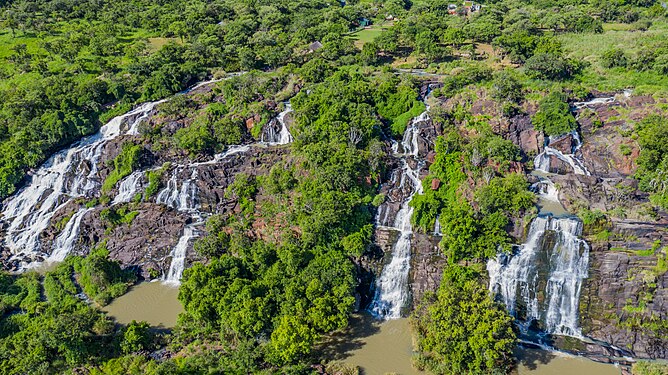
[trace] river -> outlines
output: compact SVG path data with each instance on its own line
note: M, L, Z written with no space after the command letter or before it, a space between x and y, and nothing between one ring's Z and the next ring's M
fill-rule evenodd
M172 286L166 285L161 282L145 282L134 286L125 294L103 308L104 312L105 311L119 323L126 324L133 320L140 321L146 321L154 327L167 329L175 326L178 314L184 310L178 299L178 288Z
M429 374L412 368L411 358L413 353L412 337L408 318L385 321L378 321L366 313L352 317L350 328L328 338L321 349L325 357L335 361L341 361L361 368L364 375L384 375L390 373L401 375L424 375ZM620 370L612 365L593 362L585 358L542 350L517 348L516 354L519 364L513 375L550 375L573 374L602 375L620 375Z

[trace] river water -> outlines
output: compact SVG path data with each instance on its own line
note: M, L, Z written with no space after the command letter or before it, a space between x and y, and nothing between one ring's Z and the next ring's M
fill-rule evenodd
M366 313L352 317L350 328L332 335L323 344L321 350L323 355L330 360L343 362L360 367L363 375L384 375L390 373L401 375L427 375L428 373L416 370L412 365L413 344L409 320L405 318L385 321L379 321ZM516 355L518 359L518 366L512 375L559 375L563 374L612 375L620 375L620 370L612 365L597 363L585 358L542 350L517 348Z
M145 321L157 328L171 328L175 326L178 314L184 310L178 299L178 288L158 282L145 282L134 286L125 294L103 308L104 310L119 323L124 324L130 323L132 320L141 321Z

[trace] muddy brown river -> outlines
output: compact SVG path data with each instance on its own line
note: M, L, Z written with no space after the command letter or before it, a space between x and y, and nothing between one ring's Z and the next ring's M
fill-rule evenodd
M390 373L401 375L425 375L429 373L418 371L412 367L413 342L408 319L400 319L381 322L366 314L353 316L349 329L333 335L324 343L320 349L325 357L335 361L340 361L360 367L364 375L384 375ZM137 284L127 293L103 309L119 323L126 324L133 320L143 320L158 328L170 328L175 326L178 314L184 309L177 299L179 289L157 282ZM574 375L578 374L595 375L620 375L620 370L614 366L594 362L584 358L541 350L525 349L518 349L517 353L519 364L513 375Z
M134 286L124 295L116 299L110 304L102 308L119 323L126 324L133 320L140 321L145 321L157 328L171 328L175 326L178 314L184 310L178 299L178 287L168 286L160 282L145 282Z
M351 327L347 330L332 336L323 348L324 354L334 360L361 367L363 375L385 375L389 373L400 375L425 375L429 373L418 371L412 367L411 360L413 349L410 327L407 319L401 319L384 322L378 322L368 315L356 315L351 322ZM620 375L620 370L612 365L597 363L587 359L542 350L524 349L518 349L516 353L519 363L513 375L575 375L579 374L594 375Z

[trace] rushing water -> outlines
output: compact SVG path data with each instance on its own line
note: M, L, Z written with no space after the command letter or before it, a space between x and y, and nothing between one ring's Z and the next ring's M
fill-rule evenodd
M535 163L540 181L532 186L539 197L540 212L538 217L533 220L530 226L525 243L514 248L513 254L499 254L497 258L489 260L487 267L490 279L490 290L504 302L510 312L523 323L522 327L525 332L534 322L538 322L541 330L547 333L582 337L578 322L580 290L584 279L588 276L589 256L589 245L579 237L582 231L582 223L575 217L568 215L559 200L559 193L555 185L549 178L549 156L554 155L571 165L575 174L590 174L575 155L582 143L576 131L570 134L575 143L570 154L564 154L550 147L548 139L544 152L537 156Z
M514 256L501 255L496 259L490 260L487 267L490 277L490 288L494 293L498 294L511 312L528 323L534 320L541 321L545 332L574 336L581 336L578 324L578 310L581 284L588 274L589 245L577 236L581 235L582 224L575 218L538 217L532 222L526 243L521 245ZM544 284L544 290L539 289ZM544 295L541 301L540 294Z
M586 175L591 175L584 165L575 155L581 146L581 141L579 135L576 130L575 130L565 136L571 136L575 144L570 153L564 153L548 145L556 140L551 137L548 137L543 152L536 157L534 161L534 165L536 170L546 173L550 173L550 161L551 157L555 157L560 160L568 164L573 170L575 174Z
M22 260L21 268L26 268L29 262L39 257L46 257L45 251L41 247L39 236L48 226L51 218L57 211L75 198L90 195L99 189L100 182L97 176L97 164L104 145L110 140L122 134L135 134L138 123L161 101L144 104L129 112L113 119L101 128L99 132L76 143L71 147L54 154L37 170L32 174L31 181L17 193L6 200L2 214L3 220L9 224L5 236L5 244L14 254L14 258ZM57 259L63 258L71 249L73 242L64 237L58 242ZM79 229L70 226L68 236L77 234ZM131 118L135 118L124 131L122 126Z
M102 309L115 319L118 323L125 324L129 323L133 320L140 321L146 321L155 327L170 328L175 326L178 314L184 310L178 299L178 289L163 284L159 282L145 282L134 286L124 295L112 301L112 303Z
M418 158L419 125L430 120L428 110L411 121L404 134L401 144L394 142L393 146L394 156L400 159L401 167L401 178L398 189L403 191L406 186L410 189L410 193L404 200L392 224L387 223L389 208L381 206L378 211L376 220L378 224L392 230L399 231L399 236L393 248L391 261L383 268L380 276L376 281L376 288L373 300L368 308L374 316L384 319L396 319L401 317L401 312L409 300L408 280L410 264L412 231L411 218L414 210L409 204L415 194L422 194L422 185L420 179L420 172L426 163ZM413 158L415 163L409 162L409 158ZM393 178L396 183L396 171Z
M139 124L149 117L155 106L167 100L143 104L127 113L111 120L94 135L84 138L70 147L54 154L38 169L32 173L30 182L18 192L3 203L2 220L8 224L4 240L5 244L13 254L12 259L18 262L19 271L40 266L43 259L52 262L62 261L74 248L78 240L81 221L91 209L81 208L73 214L50 248L42 249L40 234L48 228L55 213L76 198L83 197L90 198L99 195L101 183L98 173L98 165L104 147L107 142L121 135L138 135ZM175 167L166 187L158 193L156 202L190 214L193 222L186 227L180 239L170 254L172 261L169 271L164 277L166 283L176 284L183 271L187 248L197 234L196 226L204 222L203 214L199 210L197 194L198 166L218 163L230 156L250 150L250 145L229 146L226 151L217 155L210 161ZM145 176L143 171L135 171L118 183L118 193L112 201L111 205L129 202L144 189ZM280 129L270 135L263 144L285 144L293 141L284 119L291 109L288 102L286 107L272 123L280 125ZM184 93L196 88L220 80L215 80L200 83ZM189 177L181 178L189 173Z
M292 112L292 108L289 102L285 104L285 109L273 120L265 126L261 136L261 142L270 145L284 145L292 142L293 138L289 130L285 121L285 116ZM280 128L276 126L280 124Z
M137 194L141 192L143 187L142 182L143 175L144 175L142 171L135 171L121 181L118 186L118 193L112 202L112 205L117 204L129 202L133 200Z

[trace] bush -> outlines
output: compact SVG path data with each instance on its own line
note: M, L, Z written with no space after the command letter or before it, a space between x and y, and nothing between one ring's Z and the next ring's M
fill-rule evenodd
M445 268L440 288L436 294L427 294L424 299L416 308L411 318L411 323L417 336L418 364L435 374L474 374L507 373L513 366L513 352L516 342L513 320L502 305L493 301L487 289L477 280L480 276L468 268L457 265L451 265Z
M530 77L551 80L563 80L569 78L579 70L579 66L572 61L552 53L540 53L533 56L526 60L525 67L527 73Z
M111 165L113 168L102 184L102 192L105 193L110 191L119 181L133 172L133 170L139 166L140 159L143 152L143 148L141 145L137 145L130 143L124 143L118 156L111 161Z
M619 49L612 49L603 53L601 57L601 65L605 68L626 67L628 63L626 54L623 50Z
M136 281L136 277L131 270L122 270L118 261L109 260L108 256L108 252L103 243L98 248L94 250L86 257L75 256L67 258L67 262L73 266L78 281L86 295L100 305L105 305L115 298L124 294L130 286Z
M555 136L565 134L570 132L576 128L576 122L566 101L566 96L562 93L558 91L553 91L543 98L539 103L539 108L536 114L531 118L535 129L545 132L549 136Z

